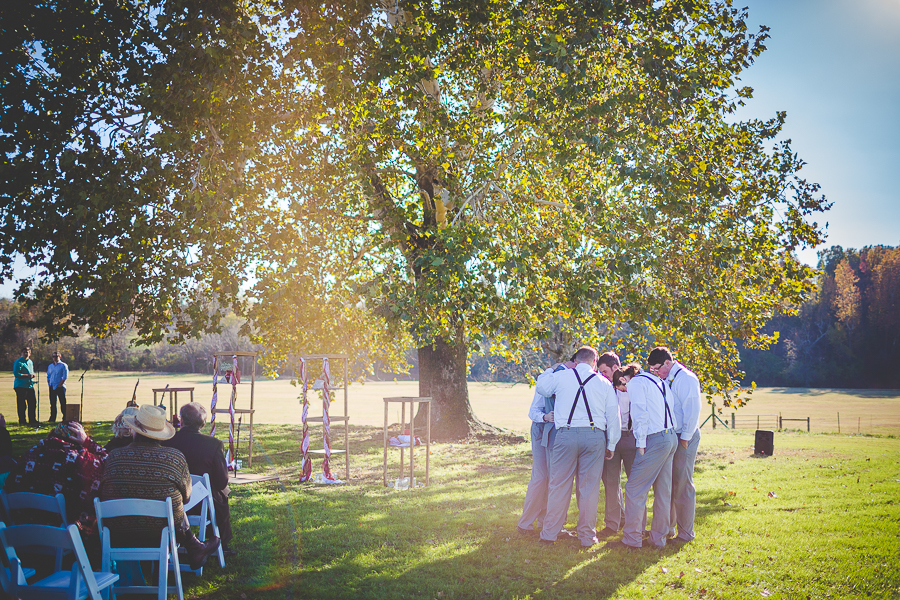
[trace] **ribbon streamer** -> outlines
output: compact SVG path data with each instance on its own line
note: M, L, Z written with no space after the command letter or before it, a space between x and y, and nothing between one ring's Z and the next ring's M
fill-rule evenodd
M309 436L308 415L309 406L308 397L308 379L307 364L305 359L301 357L301 369L300 378L302 382L302 428L303 426L301 448L302 452L300 482L307 482L311 477L312 466L309 454L309 448L310 440Z

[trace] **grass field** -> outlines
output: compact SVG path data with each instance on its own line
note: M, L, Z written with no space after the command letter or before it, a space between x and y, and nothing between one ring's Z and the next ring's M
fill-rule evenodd
M442 443L433 445L430 487L397 493L381 486L381 428L353 426L351 478L344 486L297 484L299 426L263 425L257 431L255 471L279 474L281 483L234 487L231 500L238 555L224 569L209 565L202 579L185 576L186 597L236 600L304 598L422 599L427 600L654 598L664 599L827 598L898 598L900 588L900 438L787 432L776 434L774 457L754 458L752 433L719 429L703 434L697 465L697 540L685 546L631 553L602 546L582 551L575 539L566 538L549 548L515 532L530 468L529 444ZM19 452L32 444L40 434L13 427L14 442ZM90 424L101 442L109 436L107 424ZM577 512L571 508L567 525L573 528Z
M796 388L760 388L753 393L751 401L746 407L736 410L738 427L756 427L756 415L761 415L761 427L771 429L774 416L780 412L786 418L811 418L812 432L837 432L837 414L840 413L842 432L877 433L900 433L900 390L839 390ZM212 387L210 377L201 375L88 371L84 381L84 418L89 421L110 421L131 397L135 384L139 378L138 403L150 403L153 399L152 388L195 386L195 400L209 406ZM469 395L476 414L486 422L517 431L525 431L529 426L527 412L534 390L523 384L469 383ZM348 394L351 424L381 426L384 418L383 396L418 396L418 384L414 381L397 382L371 382L351 385ZM255 423L291 424L300 422L299 389L291 386L288 380L263 380L256 383L254 393ZM11 374L0 376L0 410L11 423L16 420L16 406ZM42 374L40 421L49 417L49 400L45 378ZM78 373L72 373L68 387L69 402L79 402L81 389L77 379ZM238 408L249 408L249 385L243 382L238 389ZM343 412L343 393L338 391L333 415ZM785 422L785 429L806 429L806 422ZM399 422L399 409L391 407L390 422ZM732 409L725 409L720 416L730 422ZM179 396L180 403L188 397Z

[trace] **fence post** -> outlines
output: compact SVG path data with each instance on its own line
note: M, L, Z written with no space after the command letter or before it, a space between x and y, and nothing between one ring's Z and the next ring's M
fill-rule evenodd
M838 411L837 415L837 419L838 433L840 433L840 416Z
M808 415L807 419L808 433L810 433L810 418Z
M858 434L860 433L861 423L861 417L858 417Z
M782 428L782 419L781 412L779 412L778 417L778 430L781 430Z
M712 428L715 429L716 427L715 408L715 403L712 403Z
M733 411L732 414L732 418L731 423L733 431L735 429L736 429L735 423L736 417L736 415Z

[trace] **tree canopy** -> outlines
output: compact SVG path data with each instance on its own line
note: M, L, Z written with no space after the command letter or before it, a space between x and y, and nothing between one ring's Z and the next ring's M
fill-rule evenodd
M464 386L469 350L515 359L542 346L562 353L577 340L640 356L652 345L667 344L699 373L709 392L732 390L737 382L737 341L763 347L773 339L761 329L774 314L792 310L810 289L811 271L795 259L794 249L822 241L813 215L827 207L816 186L798 175L803 163L779 137L783 112L766 121L739 121L734 110L753 95L738 77L764 49L767 31L747 32L745 11L716 0L526 2L236 2L52 2L9 9L3 19L2 131L5 208L0 212L5 276L14 250L40 269L17 293L44 307L42 327L51 335L63 335L78 325L111 332L130 319L147 339L159 339L170 326L184 336L215 326L228 307L242 313L274 368L302 352L348 352L363 370L377 358L397 365L405 348L419 347L420 393L434 396L437 435L457 437L477 426Z

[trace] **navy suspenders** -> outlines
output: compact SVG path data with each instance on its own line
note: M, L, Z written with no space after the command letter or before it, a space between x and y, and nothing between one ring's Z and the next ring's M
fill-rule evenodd
M594 423L584 387L590 380L597 375L593 372L589 377L582 382L577 370L572 369L579 384L579 389L576 393L574 401L568 418L567 427L571 427L571 423L575 409L577 405L579 398L583 397L590 423L591 428L594 429Z
M672 420L672 425L674 428L675 423L670 411L666 398L666 392L665 390L666 386L664 381L661 385L657 385L653 379L642 373L635 376L637 377L642 377L647 379L662 393L664 404L664 429L669 429L669 420Z

